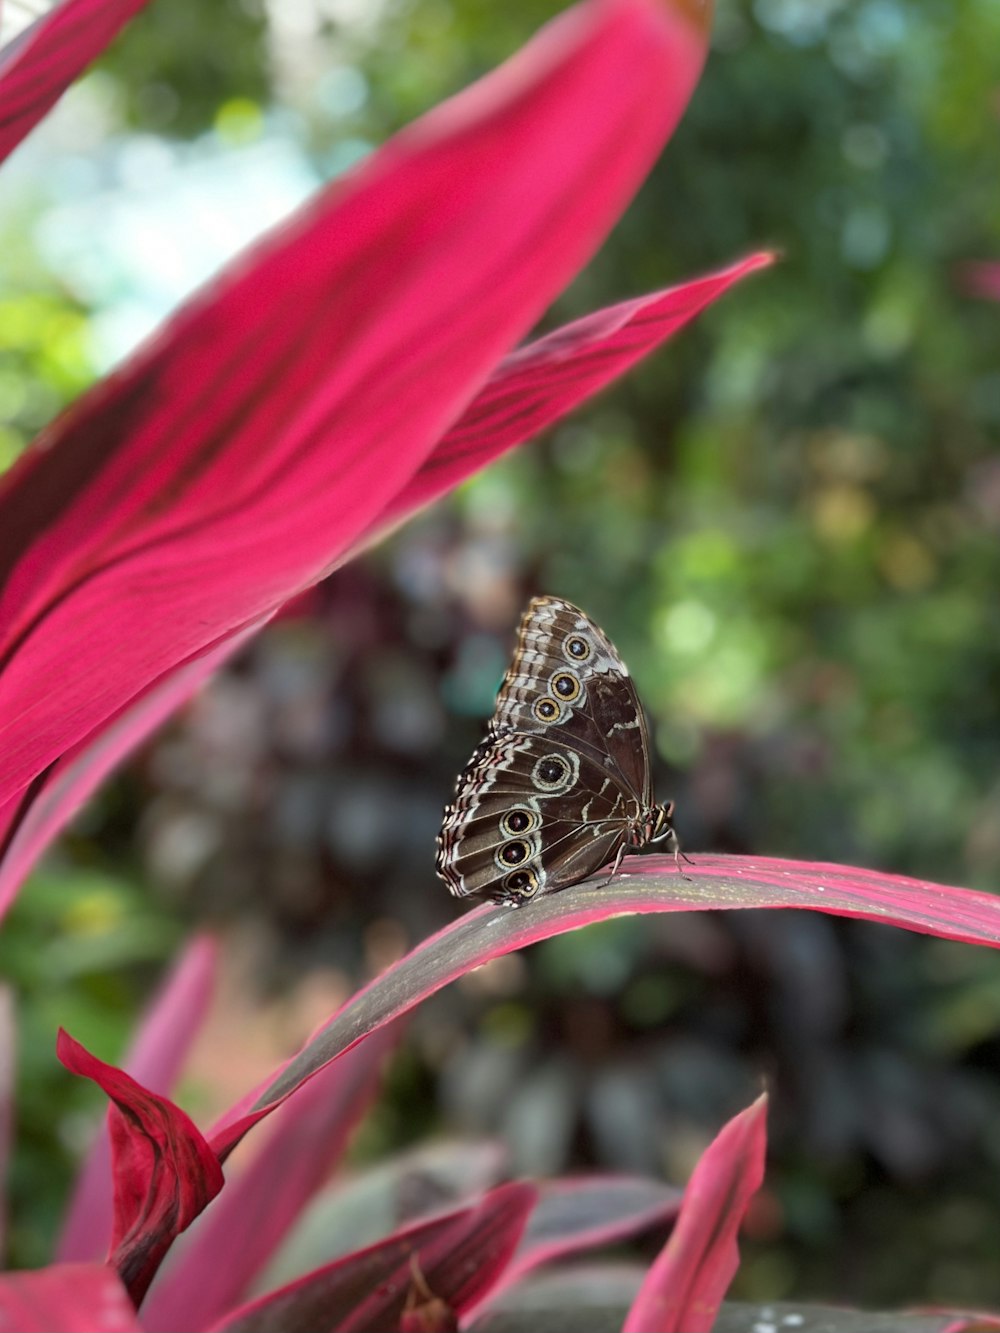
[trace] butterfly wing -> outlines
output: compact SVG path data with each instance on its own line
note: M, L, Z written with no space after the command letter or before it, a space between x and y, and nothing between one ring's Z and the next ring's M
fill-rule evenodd
M550 734L490 733L460 777L454 802L447 809L438 842L436 870L455 897L483 894L499 902L523 903L542 891L550 891L577 883L614 858L627 836L628 818L635 801L603 763Z
M652 799L648 736L643 710L625 664L604 632L582 610L562 599L541 596L530 603L520 623L516 653L499 692L493 726L498 732L508 728L516 732L557 734L562 741L616 772L623 784L648 807Z

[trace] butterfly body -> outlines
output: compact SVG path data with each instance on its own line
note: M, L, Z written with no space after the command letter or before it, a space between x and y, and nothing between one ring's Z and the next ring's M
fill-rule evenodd
M627 670L610 641L582 611L559 598L533 599L522 619L516 653L502 685L488 733L459 778L453 803L447 807L438 840L437 871L455 897L482 894L498 902L520 905L541 892L550 892L580 882L610 861L617 867L623 855L662 840L674 851L678 843L670 822L673 805L658 805L653 801L647 732L643 712Z

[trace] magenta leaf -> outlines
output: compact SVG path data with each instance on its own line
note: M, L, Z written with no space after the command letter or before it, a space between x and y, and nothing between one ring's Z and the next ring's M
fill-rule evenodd
M397 497L392 500L359 544L364 545L400 523L509 449L532 438L621 375L692 320L736 282L775 261L772 252L759 252L717 273L596 312L521 347L504 358L482 390Z
M416 123L319 196L173 316L160 334L50 426L0 482L0 810L11 838L30 801L29 785L183 664L193 662L331 571L406 485L503 357L595 250L645 175L686 105L703 63L707 33L682 0L604 0L564 12L507 65Z
M351 548L347 559L508 449L525 442L657 347L741 278L772 262L772 255L761 252L714 275L592 314L507 355L461 418L408 483ZM0 812L0 846L6 846L0 864L0 915L43 849L117 761L155 727L267 620L265 616L234 636L162 677L43 773L22 797L14 798Z
M61 1029L57 1041L57 1056L71 1072L96 1081L113 1102L109 1118L114 1182L114 1215L108 1262L116 1271L137 1306L174 1238L184 1230L223 1186L222 1170L210 1147L189 1118L166 1099L149 1092L124 1072L97 1059Z
M152 1093L169 1094L208 1005L214 981L218 948L211 937L197 936L187 945L151 1006L123 1063L124 1070ZM56 1257L63 1263L101 1259L106 1252L113 1221L113 1177L109 1136L101 1133L96 1140L81 1172L63 1224Z
M118 1276L108 1266L95 1264L55 1265L41 1270L0 1274L0 1328L25 1333L131 1333L142 1333L131 1302Z
M4 160L51 108L69 85L104 49L131 18L147 4L149 0L64 0L23 32L0 53L0 163Z
M382 1333L400 1326L404 1310L433 1301L459 1317L482 1299L499 1279L514 1252L537 1196L533 1185L514 1183L495 1188L477 1204L404 1229L371 1247L348 1256L236 1311L212 1327L215 1333L277 1333L290 1329L333 1330L342 1333Z
M670 1238L653 1265L625 1321L622 1333L711 1333L722 1299L740 1263L736 1236L749 1203L763 1181L766 1146L766 1094L727 1123L701 1157L686 1188L677 1221Z
M175 1262L169 1261L143 1305L143 1325L151 1333L175 1333L179 1329L207 1327L244 1296L246 1290L342 1154L348 1137L377 1091L382 1064L399 1037L398 1029L389 1027L361 1045L302 1089L282 1107L273 1131L250 1164L231 1181L192 1228Z
M300 1083L383 1024L404 1013L459 976L503 954L598 921L629 914L755 908L798 908L869 920L939 937L1000 947L1000 897L860 868L762 858L702 855L680 872L671 857L644 857L641 870L621 872L607 885L603 873L584 883L535 900L520 910L483 904L431 936L352 998L260 1092L248 1108L243 1104L222 1118L209 1138L223 1158L251 1126L281 1103Z

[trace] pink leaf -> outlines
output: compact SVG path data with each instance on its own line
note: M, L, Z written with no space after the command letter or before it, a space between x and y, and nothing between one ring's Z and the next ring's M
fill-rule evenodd
M131 18L144 7L148 0L64 0L0 52L0 163L4 160L51 108L69 85L104 49Z
M114 1103L109 1119L114 1177L114 1218L108 1262L118 1273L137 1306L174 1238L189 1225L223 1186L222 1170L210 1147L187 1116L167 1100L149 1092L126 1074L96 1058L60 1029L56 1053L68 1070L98 1083Z
M344 1061L328 1068L284 1105L272 1132L250 1165L230 1181L189 1234L188 1243L176 1260L164 1270L143 1306L143 1325L153 1333L203 1328L217 1319L240 1298L342 1154L349 1135L377 1091L383 1060L399 1038L398 1030L389 1027L347 1055Z
M625 1321L623 1333L709 1333L714 1324L720 1304L740 1263L736 1235L751 1198L763 1181L766 1146L766 1094L730 1121L701 1157L685 1190L679 1217L668 1242L653 1265Z
M351 999L246 1107L242 1105L221 1120L210 1136L213 1146L223 1157L253 1124L267 1114L307 1078L383 1024L404 1013L454 979L494 958L558 934L619 915L702 910L794 907L869 920L965 942L1000 947L1000 897L874 871L821 863L705 855L679 873L671 857L645 857L641 872L622 872L608 885L603 874L565 890L540 897L521 910L481 905L430 937Z
M54 423L0 482L0 746L4 752L0 811L66 753L93 739L137 697L329 572L406 485L503 356L592 254L642 179L687 103L704 59L706 32L662 0L602 0L567 11L507 65L415 124L335 184L180 311L158 336Z
M350 557L507 450L531 438L669 338L738 280L773 261L771 254L759 253L717 274L595 313L529 344L506 357L475 400L410 481L351 548ZM165 676L45 772L23 797L12 799L0 813L0 846L7 844L0 865L0 915L39 854L109 770L182 702L264 622L258 619L237 636Z
M214 982L217 952L215 941L206 936L197 936L188 944L151 1006L122 1065L130 1076L153 1093L169 1094L207 1007ZM109 1136L101 1133L93 1145L77 1183L57 1248L57 1258L62 1262L102 1259L112 1227L113 1213L113 1179Z
M0 1274L0 1327L21 1333L101 1333L142 1333L132 1305L117 1275L103 1264L75 1264L49 1267L41 1270Z
M427 1293L445 1309L461 1316L491 1289L510 1261L536 1197L535 1187L520 1182L499 1187L473 1206L406 1229L373 1246L346 1257L236 1311L212 1327L216 1333L256 1333L297 1328L342 1333L384 1333L398 1326L414 1295L430 1303Z
M613 381L672 336L739 280L774 262L774 254L761 251L717 273L596 312L521 347L504 358L465 413L359 543L368 544L514 446L529 440Z

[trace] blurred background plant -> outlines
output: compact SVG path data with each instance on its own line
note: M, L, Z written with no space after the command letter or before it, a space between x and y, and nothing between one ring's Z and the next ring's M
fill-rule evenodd
M784 263L742 287L590 410L493 468L292 609L94 800L24 894L0 937L0 969L16 983L23 1026L12 1210L14 1260L43 1263L75 1151L101 1103L58 1071L51 1051L58 1021L114 1060L146 991L188 924L210 922L226 933L229 978L190 1078L206 1108L225 1105L363 979L455 914L433 871L433 838L454 778L481 734L526 596L548 590L581 602L621 647L655 723L661 796L675 796L686 847L845 860L991 889L1000 872L1000 611L1000 306L971 299L954 277L959 262L1000 255L1000 11L993 0L719 0L712 59L680 131L622 225L554 313L559 319L706 270L760 245L779 246ZM1000 1302L1000 1076L1000 977L989 953L803 913L736 914L615 921L502 960L424 1006L354 1151L360 1161L438 1131L501 1134L518 1170L537 1175L592 1165L684 1178L713 1131L767 1077L774 1089L769 1177L734 1297L813 1295L879 1305L918 1300L986 1306ZM233 250L418 112L497 62L560 6L533 0L504 13L477 0L266 0L212 5L154 3L10 161L0 215L0 452L5 460Z

